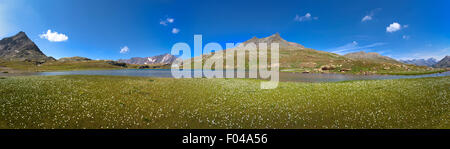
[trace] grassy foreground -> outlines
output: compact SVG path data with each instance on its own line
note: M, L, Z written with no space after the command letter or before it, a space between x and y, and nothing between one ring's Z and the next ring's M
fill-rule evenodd
M391 80L357 81L333 83L305 83L281 82L278 88L273 90L260 90L259 80L241 79L181 79L104 76L29 76L25 77L6 77L0 78L0 128L446 128L450 128L450 96L450 77Z

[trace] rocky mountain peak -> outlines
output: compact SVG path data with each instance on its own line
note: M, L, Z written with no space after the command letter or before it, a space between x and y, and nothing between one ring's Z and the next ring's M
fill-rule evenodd
M268 37L265 37L273 40L285 40L283 39L282 39L279 33L278 32Z
M17 39L20 38L28 38L28 37L25 32L21 31L14 36L12 37Z
M305 47L297 43L291 42L289 42L282 38L279 33L276 33L272 35L264 38L260 38L254 37L249 40L243 43L245 44L252 43L252 42L256 44L261 43L265 43L269 44L274 43L279 43L280 48L291 49L300 49Z
M29 61L38 62L42 63L48 61L53 61L54 59L50 57L48 57L37 47L33 41L29 39L27 35L23 32L22 31L17 34L11 37L5 38L1 40L0 41L0 59L12 61Z
M445 57L436 64L432 67L443 68L450 68L450 56L447 56Z

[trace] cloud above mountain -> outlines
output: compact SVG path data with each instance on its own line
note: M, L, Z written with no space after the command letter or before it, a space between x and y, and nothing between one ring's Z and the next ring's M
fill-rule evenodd
M372 20L374 15L375 15L375 13L381 10L381 8L377 8L377 9L372 10L361 19L361 22L366 22Z
M173 28L171 32L174 34L177 34L181 31L177 28Z
M166 19L160 20L159 24L165 26L166 26L171 23L174 23L174 20L176 19L168 17Z
M125 46L121 48L120 52L121 54L125 54L129 52L131 50L126 46Z
M170 26L168 25L174 23L175 19L170 17L166 17L165 19L160 20L159 24L163 26ZM172 34L178 34L180 31L180 29L178 28L173 27L171 31Z
M371 44L365 45L360 46L358 42L356 41L354 41L352 42L339 47L333 48L327 51L331 51L332 53L343 54L364 50L375 47L385 45L386 43L379 42Z
M386 31L390 33L395 32L401 30L401 28L402 28L400 24L396 22L394 22L388 26L387 28L386 26Z
M46 39L51 42L61 42L66 41L68 40L68 36L64 34L56 32L57 31L53 32L49 29L46 33L38 35L43 39Z
M363 17L361 21L362 22L368 21L372 20L372 16L371 15L367 15Z
M297 14L294 19L294 21L299 22L301 22L313 20L317 20L318 18L319 17L314 17L310 14L312 13L306 13L304 16L300 16Z
M406 40L410 39L410 36L408 35L403 35L402 38Z

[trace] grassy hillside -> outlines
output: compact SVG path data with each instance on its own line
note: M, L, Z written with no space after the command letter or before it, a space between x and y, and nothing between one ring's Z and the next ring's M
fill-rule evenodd
M410 65L401 63L393 59L374 53L365 53L363 57L358 54L355 56L351 55L347 57L333 53L306 48L298 44L286 41L279 36L279 34L275 34L265 38L257 38L255 37L243 43L245 44L250 42L259 43L259 42L266 43L279 43L280 47L279 51L280 57L279 59L281 71L295 72L330 73L342 73L365 74L395 74L399 73L420 74L438 71L441 69L435 69L423 66ZM241 48L234 48L221 51L217 51L212 54L207 54L193 58L190 60L199 62L201 57L203 64L215 54L225 56L225 52L237 51L244 50ZM224 68L229 69L234 69L237 64L237 54L234 56L235 66L226 66L226 61L224 61ZM248 69L249 58L250 53L246 52L246 68ZM268 47L268 53L270 53L270 47Z
M52 61L37 65L31 62L15 61L0 61L0 73L24 73L37 72L60 71L86 70L98 70L121 69L139 69L145 66L149 66L144 69L171 69L170 65L152 64L154 65L141 65L127 64L126 67L119 66L108 63L108 61L100 60L78 61Z
M331 83L295 83L281 82L277 89L269 90L261 90L259 80L243 79L185 79L95 76L33 76L29 77L0 77L0 128L446 128L450 128L449 94L450 90L450 77L391 80L358 81Z
M400 74L404 73L413 74L422 74L431 73L445 70L435 69L429 67L404 64L398 62L394 63L389 61L354 59L348 58L337 54L306 48L290 49L292 48L280 48L280 70L288 72L300 72L323 73L341 73L364 74ZM224 51L220 51L213 53L225 56L225 51L229 51L233 50L236 51L241 49L236 48L234 49L228 49ZM213 54L202 55L202 63L211 58ZM224 68L229 68L227 69L235 68L237 64L237 56L234 56L235 63L234 67L226 66L226 59L224 62ZM249 54L247 51L246 56L246 68L248 70ZM200 57L196 57L191 60L194 61L199 61Z
M367 52L362 51L358 52L355 52L346 54L343 56L351 59L360 60L368 60L379 63L387 63L398 64L402 64L402 63L396 60L386 56L383 56L377 53L373 52Z

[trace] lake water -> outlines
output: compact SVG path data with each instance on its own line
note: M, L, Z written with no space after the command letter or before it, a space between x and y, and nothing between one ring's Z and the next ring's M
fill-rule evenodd
M340 74L330 74L312 73L308 74L287 72L280 72L280 81L299 82L336 82L340 81L361 80L375 80L392 79L415 78L431 77L448 76L450 75L450 71L432 74L420 75L362 75ZM154 77L171 78L173 77L170 69L123 69L119 70L103 70L81 71L72 71L50 72L41 72L37 74L46 76L53 75L101 75L124 76L131 76L150 77Z

